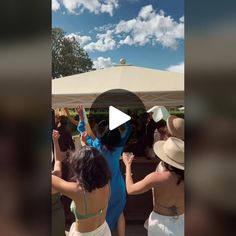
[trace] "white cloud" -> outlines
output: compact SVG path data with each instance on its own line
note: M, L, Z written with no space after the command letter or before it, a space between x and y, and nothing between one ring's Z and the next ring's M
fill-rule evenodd
M52 11L56 11L60 9L60 5L58 1L56 0L52 0Z
M107 4L102 4L101 7L101 12L106 12L110 14L111 17L113 14L113 9L118 7L118 0L108 0L104 2Z
M88 51L99 51L104 52L108 50L113 50L116 46L116 41L114 40L112 35L113 31L109 30L106 33L102 34L97 34L97 36L98 40L96 42L92 42L86 45L85 45L84 49Z
M120 42L121 46L122 44L133 45L133 41L131 37L129 35L123 40L124 39L120 40L119 44Z
M97 27L94 28L95 31L102 32L109 30L113 28L114 28L115 24L108 23L108 24Z
M78 34L70 33L72 34L70 34L65 37L70 38L74 37L76 40L82 47L90 41L91 41L91 37L89 36L82 36Z
M153 9L152 5L147 5L143 7L142 7L138 15L138 17L145 20L146 19L148 19L154 16L155 14L154 10Z
M91 12L96 14L103 13L107 13L111 16L113 15L113 11L119 6L118 4L118 0L63 0L63 3L66 9L71 13L76 13L76 10L78 10L81 12L85 10L87 10Z
M174 20L171 16L165 16L164 10L157 12L153 9L152 5L148 5L141 8L137 17L133 19L126 21L120 21L117 25L115 29L116 34L120 33L124 33L128 34L129 38L125 34L125 39L121 39L119 43L123 44L127 43L129 45L133 44L144 45L148 43L156 44L160 44L165 47L176 49L178 45L178 40L183 39L184 37L184 17L181 17L178 22Z
M165 15L164 11L161 10L158 12L154 9L152 5L147 5L142 7L136 17L132 19L126 20L122 20L117 24L110 24L98 27L95 30L100 32L96 36L97 40L85 45L84 49L90 51L99 51L104 52L108 50L112 50L119 47L123 45L130 45L128 46L137 45L142 46L148 44L156 45L157 44L161 45L161 46L173 49L177 49L179 40L184 40L184 15L178 20L174 20L171 16Z
M176 65L173 65L167 68L166 70L174 72L184 73L184 62L181 63Z
M114 63L112 63L112 61L110 57L105 58L103 57L99 57L94 61L93 62L93 68L100 69L111 67Z
M123 20L118 23L115 27L115 33L118 34L123 32L126 33L130 32L133 28L134 29L136 23L137 23L136 19L130 19L132 20L125 21Z

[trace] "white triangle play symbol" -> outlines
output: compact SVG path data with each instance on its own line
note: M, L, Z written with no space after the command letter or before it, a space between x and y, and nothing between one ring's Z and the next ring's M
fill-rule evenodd
M109 130L112 130L123 124L131 119L132 118L128 115L124 113L116 108L112 106L109 106Z

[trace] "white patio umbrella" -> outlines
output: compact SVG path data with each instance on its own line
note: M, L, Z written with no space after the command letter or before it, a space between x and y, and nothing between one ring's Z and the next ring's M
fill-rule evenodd
M147 109L155 105L171 107L172 106L184 106L184 75L180 73L157 70L147 68L137 67L129 65L118 65L112 67L93 71L74 75L52 80L52 107L57 108L66 107L73 108L82 103L85 107L90 108L96 97L102 93L114 89L124 89L134 93L142 100Z

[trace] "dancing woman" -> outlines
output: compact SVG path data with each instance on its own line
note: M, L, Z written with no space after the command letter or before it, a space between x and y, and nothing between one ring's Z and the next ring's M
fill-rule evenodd
M126 167L126 186L128 194L134 195L146 192L152 189L153 193L153 210L149 217L148 226L148 236L162 236L169 235L184 236L184 141L174 137L170 137L165 141L159 141L154 144L154 150L156 154L162 161L163 168L161 172L154 172L149 174L141 181L134 183L132 177L131 164L132 166L133 157L129 157L124 152L123 156L123 160Z
M125 128L122 132L117 128L111 131L107 130L104 132L100 138L94 136L86 135L86 143L91 146L96 148L105 158L107 162L111 172L112 176L110 186L111 184L111 196L109 202L106 219L111 230L111 231L117 226L119 236L125 236L125 221L124 217L123 212L126 202L126 193L124 180L122 174L120 170L120 158L124 147L128 138L129 138L131 131L131 126L129 123L125 123ZM77 127L78 130L82 135L85 130L85 125L84 121L83 108L82 106L77 106L77 111L80 117L80 122Z
M71 210L74 213L76 220L72 225L70 229L69 236L81 236L85 235L87 236L91 235L96 236L112 236L108 225L106 221L106 215L110 193L109 183L111 175L106 160L95 148L84 145L81 149L76 151L71 157L70 162L74 182L69 182L55 176L52 176L52 184L53 188L72 199Z

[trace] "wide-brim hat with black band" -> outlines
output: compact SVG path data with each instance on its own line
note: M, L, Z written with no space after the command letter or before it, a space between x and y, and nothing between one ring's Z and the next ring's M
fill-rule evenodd
M154 151L157 156L163 161L168 164L174 167L179 169L184 170L184 141L174 137L170 137L165 141L157 141L154 145Z

